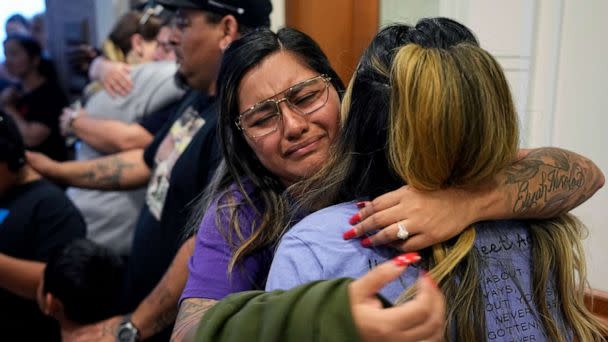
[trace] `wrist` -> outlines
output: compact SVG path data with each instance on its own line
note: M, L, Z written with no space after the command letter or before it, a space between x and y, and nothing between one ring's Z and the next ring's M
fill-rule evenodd
M141 340L149 337L148 331L145 319L137 310L130 315L130 319L134 326L138 329L139 335L139 339Z
M471 216L469 221L472 223L490 220L499 220L507 217L506 212L507 209L505 204L507 195L498 191L496 185L491 185L493 186L482 187L473 191L473 197L472 195L474 205L469 212Z
M141 340L140 334L138 328L131 319L131 314L126 314L122 319L117 328L116 333L116 342L136 342Z
M68 119L68 126L71 131L74 132L75 127L74 126L77 120L78 119L82 117L82 112L79 110L74 110L70 112Z

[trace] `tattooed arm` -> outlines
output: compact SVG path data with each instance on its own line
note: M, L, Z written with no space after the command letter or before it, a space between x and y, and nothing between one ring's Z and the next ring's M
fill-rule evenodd
M132 320L134 324L140 331L141 338L144 339L154 335L170 325L174 322L176 317L179 298L188 279L188 260L192 256L194 248L194 237L190 237L182 246L176 255L172 263L160 281L154 289L135 310L132 315Z
M106 190L117 190L137 188L143 186L148 182L150 175L150 170L145 162L143 158L143 149L136 149L92 160L85 161L57 162L39 153L31 152L27 152L27 159L29 164L37 171L46 177L66 185L84 188Z
M471 224L479 221L503 219L546 218L567 212L592 196L604 183L604 176L597 166L590 160L572 152L556 148L541 148L530 150L521 150L517 161L503 170L490 182L474 188L450 188L433 191L419 191L409 186L405 186L380 196L372 201L361 203L362 208L351 221L353 228L343 234L346 239L360 237L369 232L381 231L367 238L366 244L377 245L395 242L404 251L418 250L454 237ZM405 242L396 239L400 224L406 228L410 236Z
M542 148L530 150L521 150L519 154L520 159L498 175L496 179L498 186L494 195L502 195L502 198L497 197L493 199L502 202L505 207L495 206L501 210L497 212L490 211L491 218L504 218L508 217L523 218L547 218L570 211L588 199L604 185L604 176L600 169L590 160L575 153L557 148Z
M178 315L171 338L171 342L180 342L194 334L199 323L206 312L214 306L217 301L216 300L200 298L188 298L183 301L180 306Z

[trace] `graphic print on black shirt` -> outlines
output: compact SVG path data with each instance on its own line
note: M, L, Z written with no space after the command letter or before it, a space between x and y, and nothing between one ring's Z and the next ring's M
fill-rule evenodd
M194 108L189 107L180 118L175 121L168 133L160 145L157 151L154 159L155 163L155 167L148 185L146 197L146 201L150 211L157 220L160 220L166 197L173 167L178 159L189 145L193 137L205 123L205 121Z

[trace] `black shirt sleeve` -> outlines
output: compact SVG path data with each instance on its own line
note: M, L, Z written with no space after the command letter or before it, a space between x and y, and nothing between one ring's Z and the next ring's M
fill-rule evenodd
M86 234L86 225L80 213L69 199L58 189L48 187L45 189L48 195L42 198L35 209L34 217L37 222L33 227L37 227L37 231L33 232L31 237L34 241L34 245L38 246L35 253L35 259L46 261L52 252L77 238L84 238Z

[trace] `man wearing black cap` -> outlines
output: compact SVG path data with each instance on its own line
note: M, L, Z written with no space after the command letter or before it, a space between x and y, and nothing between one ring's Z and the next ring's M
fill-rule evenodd
M55 249L85 235L85 223L79 212L60 189L43 179L25 163L25 147L17 126L7 114L0 112L0 329L2 340L37 341L60 341L60 329L52 319L43 316L35 301L37 287L42 275L43 264Z
M114 318L76 332L81 341L108 338L107 334L116 333L119 341L133 341L149 337L166 328L160 340L167 340L177 312L178 300L188 276L187 261L192 253L193 238L181 245L183 229L189 217L189 204L203 191L211 177L220 158L215 131L218 106L215 100L215 85L223 52L231 42L250 29L269 26L269 17L272 7L269 0L163 0L158 2L167 7L177 9L176 20L177 29L173 35L180 75L187 84L196 90L186 95L177 113L158 134L146 150L134 150L86 162L55 163L38 154L28 154L28 160L40 171L58 181L72 186L112 190L142 186L149 181L146 202L138 220L127 270L122 313L135 312L120 319Z

